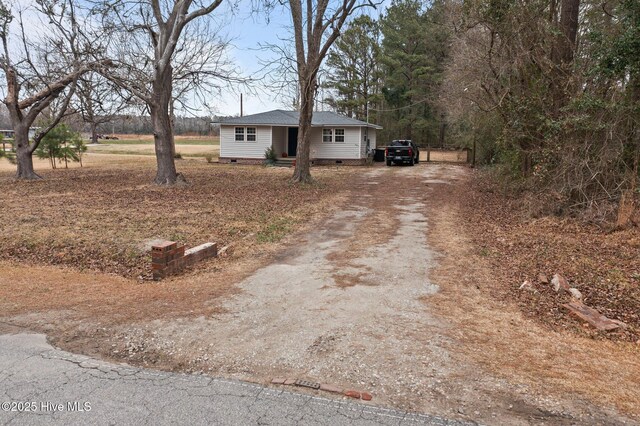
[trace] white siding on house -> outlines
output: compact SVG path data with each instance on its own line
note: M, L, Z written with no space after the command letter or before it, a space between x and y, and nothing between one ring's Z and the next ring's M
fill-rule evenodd
M366 138L368 138L370 142L369 149L376 149L376 129L372 128L368 129L364 127L360 127L360 142L361 140L360 149L361 157L366 159L367 153L367 145Z
M225 158L264 158L265 150L271 146L272 140L272 135L271 126L260 126L256 128L256 141L235 141L235 127L241 127L243 126L225 125L221 125L220 132L220 157ZM247 126L250 127L257 127L255 126Z
M359 150L360 148L360 127L345 127L345 142L337 142L326 143L322 141L322 128L312 128L311 137L311 159L361 159Z
M287 152L287 142L288 128L283 126L247 126L256 128L256 141L235 141L235 127L244 127L232 125L221 125L220 132L220 158L248 158L263 159L266 149L272 146L277 156L281 157L283 152ZM363 127L335 127L344 130L344 142L335 142L335 134L332 143L322 142L322 128L314 127L311 131L311 159L357 159L366 158L366 142L364 138L367 130ZM376 148L376 130L369 127L368 132L371 148Z
M277 157L282 157L282 154L287 152L287 137L288 127L272 127L272 141L274 150Z

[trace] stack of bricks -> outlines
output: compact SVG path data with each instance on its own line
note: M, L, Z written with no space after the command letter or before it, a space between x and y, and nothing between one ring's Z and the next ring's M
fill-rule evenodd
M154 280L159 280L166 277L180 272L186 267L203 260L217 256L217 243L206 243L185 251L185 245L178 246L177 242L167 241L152 246L152 272Z

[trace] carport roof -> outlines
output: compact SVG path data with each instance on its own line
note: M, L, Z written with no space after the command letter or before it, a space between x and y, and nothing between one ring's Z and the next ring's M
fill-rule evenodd
M299 123L299 112L295 111L274 110L266 112L240 117L233 117L223 118L219 120L218 124L231 125L254 125L277 126L297 127ZM317 111L313 113L312 124L313 127L368 127L378 129L382 129L382 127L377 125L354 119L328 111Z

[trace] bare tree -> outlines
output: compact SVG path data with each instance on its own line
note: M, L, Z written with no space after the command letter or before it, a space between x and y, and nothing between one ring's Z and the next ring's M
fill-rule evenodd
M6 92L3 102L8 109L14 133L14 145L16 149L17 179L40 179L34 170L32 157L42 138L63 118L76 87L77 79L87 72L108 65L108 61L86 59L90 55L95 58L95 53L101 50L98 42L88 40L87 33L82 31L76 17L75 4L71 1L38 0L35 6L26 9L18 9L18 25L12 25L14 16L11 10L4 2L0 1L0 38L3 50L0 56L0 68L4 73L6 81ZM29 140L29 129L41 113L46 109L60 96L64 97L57 112L42 130ZM23 17L26 12L36 18L47 28L42 37L28 36ZM10 35L15 36L21 46L9 43ZM17 28L17 34L10 34L11 30Z
M220 6L222 0L203 3L198 1L182 0L162 2L158 0L123 0L114 2L101 2L101 8L105 18L105 27L114 33L111 49L119 66L117 72L105 76L129 91L144 102L151 116L157 163L157 172L154 182L160 185L172 185L184 179L176 170L174 159L175 150L172 119L174 102L180 102L188 109L189 97L208 93L222 81L227 82L234 79L235 73L224 54L227 46L205 21L192 22L211 13Z
M98 128L102 125L112 122L114 118L127 109L133 106L132 96L127 92L122 90L119 86L115 85L97 73L89 73L79 79L77 87L77 95L74 102L73 109L79 112L83 122L88 124L90 129L90 138L93 143L98 143Z
M335 2L330 0L306 1L304 7L301 0L290 0L289 5L293 23L295 43L295 55L297 66L298 85L300 94L300 112L298 138L298 145L293 182L311 182L310 162L311 127L313 112L318 86L318 74L320 67L330 48L339 36L342 28L350 15L359 8L367 6L374 7L379 4L371 1L349 0L343 0Z

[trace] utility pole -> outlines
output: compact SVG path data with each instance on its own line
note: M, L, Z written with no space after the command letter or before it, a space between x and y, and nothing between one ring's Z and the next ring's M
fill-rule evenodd
M365 129L365 141L367 149L366 155L369 156L369 151L370 147L369 142L369 134L368 136L369 130L369 115L368 100L365 100L365 107L366 121L367 125Z
M241 92L240 97L240 117L243 117L243 95Z

